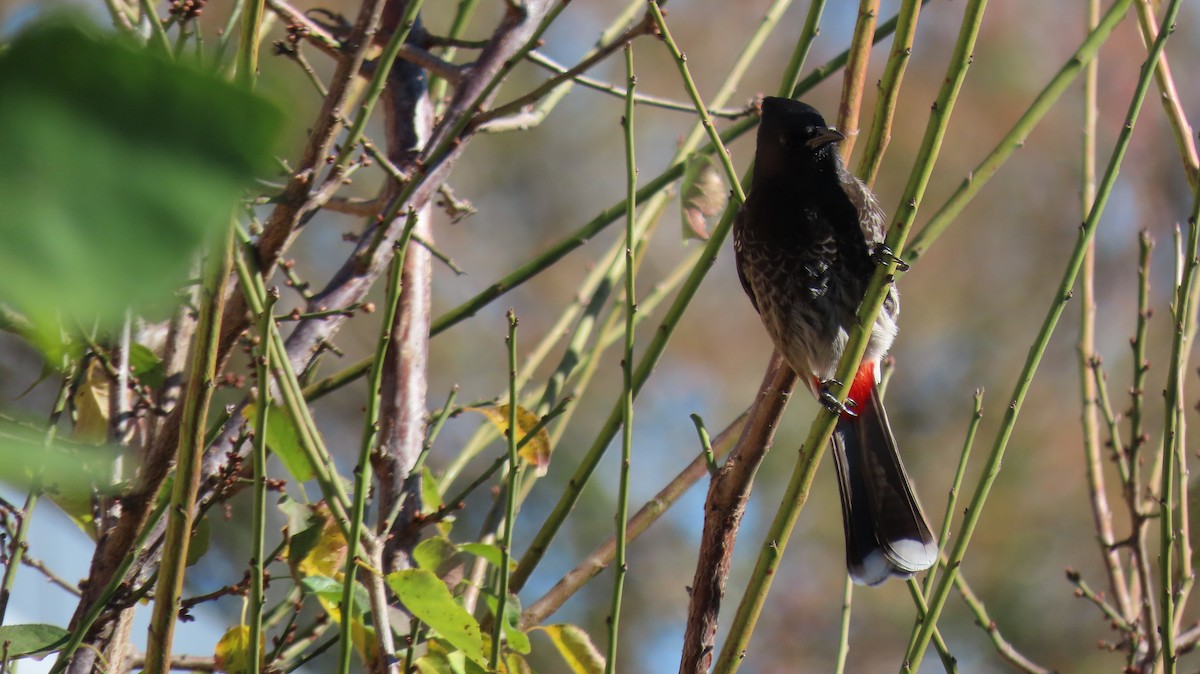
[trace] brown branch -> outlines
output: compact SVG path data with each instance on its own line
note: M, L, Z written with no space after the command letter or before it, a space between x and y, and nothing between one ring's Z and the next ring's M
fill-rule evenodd
M719 611L730 567L734 544L755 474L773 441L775 430L798 378L776 351L772 357L738 443L711 484L705 503L705 522L692 588L680 667L680 674L702 674L708 671L713 656Z
M379 489L379 535L386 536L381 553L384 573L407 568L418 537L395 535L409 530L408 525L421 509L421 478L411 472L423 448L426 412L429 329L431 317L432 254L414 238L432 240L432 198L425 198L417 211L412 240L408 241L401 278L401 291L390 342L384 358L380 408L380 450L371 457ZM410 66L393 69L395 79L390 82L384 108L388 132L389 160L403 166L425 144L431 133L433 108L424 79ZM386 522L386 516L402 505L402 513L394 522ZM401 80L402 73L407 70L410 78Z

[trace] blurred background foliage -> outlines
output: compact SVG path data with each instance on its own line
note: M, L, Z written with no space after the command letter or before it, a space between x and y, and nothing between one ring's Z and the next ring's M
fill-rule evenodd
M990 444L1017 373L1049 302L1080 223L1082 95L1078 81L932 250L899 279L904 307L888 398L892 424L927 511L939 523L976 388L986 388L980 447ZM1072 306L1051 342L963 569L1005 636L1035 661L1061 671L1117 671L1122 659L1095 646L1115 634L1093 605L1075 597L1063 569L1076 568L1097 587L1103 580L1084 484L1076 351L1078 306ZM434 266L434 316L457 304L624 196L619 98L578 87L534 130L475 138L449 181L479 212L455 224L438 212L435 240L467 274ZM772 348L738 283L726 248L637 403L631 504L637 508L699 451L689 413L700 413L710 429L721 429L751 402ZM1145 227L1154 239L1148 430L1157 439L1164 372L1152 368L1170 352L1168 307L1173 280L1172 229L1186 219L1192 198L1162 108L1148 100L1097 238L1098 352L1103 358L1118 411L1126 407L1136 303L1137 235ZM918 229L1008 129L1084 37L1085 2L992 2L917 224ZM833 662L844 569L838 506L831 466L825 464L780 573L742 672L827 671ZM511 305L520 318L523 350L548 330L600 253L621 233L616 225L543 274L430 343L430 406L457 384L461 400L487 399L505 390L504 311ZM697 486L630 550L620 670L631 674L675 671L702 517L704 486ZM884 208L894 212L958 29L962 2L933 0L923 9L889 148L876 189ZM768 4L767 0L679 0L670 4L669 22L704 95L712 92ZM533 490L516 526L518 558L621 389L619 354L608 353L557 450L547 479ZM855 593L849 672L893 671L906 642L913 611L907 588L896 582ZM796 395L760 476L741 533L724 616L727 621L816 405L805 395ZM616 490L616 453L610 452L552 549L521 595L527 603L539 595L611 532ZM1128 17L1100 52L1099 153L1103 162L1120 126L1145 50L1133 18ZM50 407L54 386L36 383L43 365L37 353L20 339L0 332L0 400L6 408L40 416ZM323 211L289 252L306 278L319 287L350 250L342 235L362 226L357 219ZM283 147L298 148L321 100L286 58L264 58L259 89L290 113ZM610 0L576 0L546 34L544 52L562 63L576 63L619 7ZM189 577L191 593L238 581L249 533L237 519L214 518L211 550ZM640 107L635 128L641 177L657 175L694 119L687 113ZM343 389L316 404L317 421L347 475L361 429L362 386ZM1008 671L961 603L953 598L939 624L964 673ZM808 6L793 4L734 99L739 106L774 90ZM1200 112L1200 90L1188 76L1200 60L1200 12L1186 4L1167 47L1186 112ZM667 51L650 39L634 44L639 93L686 99ZM830 2L804 73L846 48L854 24L856 3ZM575 622L602 638L610 585L607 572L564 606L556 621ZM638 279L644 293L689 251L673 222L657 229ZM55 622L54 605L71 606L70 598L36 580L18 586L15 604L31 618ZM6 36L52 4L81 7L104 20L101 3L0 1L0 29ZM348 363L373 353L378 317L351 320L336 340ZM476 414L450 419L428 462L437 473L481 422ZM836 75L804 98L833 118L841 81ZM545 75L527 63L506 83L499 100L523 93ZM429 2L423 11L427 29L441 33L453 14L454 2ZM37 517L67 546L84 535L44 510ZM193 631L176 651L210 653L216 636ZM464 510L456 527L477 532L487 493ZM729 146L739 171L753 158L752 133ZM380 177L360 172L353 189L361 197L376 195ZM482 2L475 26L492 26L504 5ZM353 14L357 3L323 0L295 4ZM620 59L609 59L590 75L620 83ZM879 79L890 38L874 49L868 82ZM211 0L201 21L223 17L230 3ZM504 450L496 442L468 471L480 471ZM538 665L539 636L534 635L536 671L557 671L556 655ZM241 603L229 598L218 603L232 625ZM875 101L869 85L862 112L866 128ZM560 351L554 352L537 376L548 377ZM884 0L880 17L893 15L899 2ZM332 72L327 59L313 59L322 76ZM64 559L66 577L82 573ZM217 404L240 397L222 390ZM940 670L931 657L922 671Z

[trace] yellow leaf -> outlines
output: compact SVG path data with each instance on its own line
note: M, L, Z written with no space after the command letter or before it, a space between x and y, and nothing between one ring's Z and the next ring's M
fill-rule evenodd
M380 651L375 629L366 625L361 618L354 618L351 622L351 639L356 651L363 660L365 671L374 671L378 668L374 665L379 661Z
M214 652L217 671L227 674L241 674L250 671L251 659L253 655L250 648L250 630L248 626L241 625L230 628L222 637L217 644ZM260 634L259 654L263 652L265 640Z
M289 562L292 566L293 573L299 578L317 575L341 580L347 551L347 543L340 529L328 512L327 506L323 504L316 508L312 519L313 525L304 531L292 537L289 553Z
M551 639L573 674L601 674L605 668L605 659L592 643L589 635L583 630L577 626L568 624L560 624L533 628L547 634Z
M544 476L548 471L552 450L548 431L543 427L522 447L519 453L521 458L533 467L539 477ZM467 410L479 412L489 419L503 434L508 434L509 404L487 407L468 407ZM533 427L540 423L540 417L524 407L517 406L517 424L518 428L517 441L519 444Z
M99 360L93 357L90 361L85 375L73 397L73 403L76 410L76 417L72 437L79 442L91 444L104 444L108 438L109 428L109 418L110 380Z

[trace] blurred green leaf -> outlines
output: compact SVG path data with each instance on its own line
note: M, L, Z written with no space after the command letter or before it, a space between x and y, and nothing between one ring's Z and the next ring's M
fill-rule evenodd
M144 308L172 302L175 289L186 281L193 256L210 236L224 229L244 187L265 167L283 117L278 109L257 96L222 79L161 58L139 46L93 34L62 21L26 29L0 57L0 86L4 99L0 113L0 243L0 295L32 320L41 346L53 355L61 346L57 322L73 327L75 320L114 322L129 304Z
M44 430L0 418L0 480L26 490L36 485L88 532L91 525L76 519L77 510L88 510L95 490L108 487L112 479L112 465L119 453L111 447L84 445L59 440L49 445L45 443Z
M476 663L483 664L483 643L479 626L475 618L457 604L443 581L431 572L423 569L410 569L391 573L386 576L387 583L404 605L407 610L438 633L443 638Z
M588 634L578 626L567 624L535 627L548 635L571 670L575 674L601 674L605 669L605 660L593 644Z
M61 645L65 642L69 633L64 629L55 625L43 624L0 625L0 643L7 643L7 653L10 658L16 658L55 651Z
M501 568L503 557L499 547L490 544L478 543L467 543L459 546L462 551L484 559L495 568ZM510 558L510 571L516 567L516 561Z
M148 348L141 344L133 343L130 349L129 358L130 368L134 376L136 376L141 384L156 389L162 386L165 380L165 372L162 360Z

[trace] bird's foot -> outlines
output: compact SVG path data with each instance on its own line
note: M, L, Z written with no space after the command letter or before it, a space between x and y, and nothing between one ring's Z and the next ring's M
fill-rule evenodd
M821 382L819 386L818 395L819 402L830 411L838 415L845 414L851 416L858 416L852 409L855 405L854 401L848 400L844 403L840 402L831 390L835 386L842 386L842 383L836 380L830 379Z
M885 266L895 261L897 271L904 272L909 270L909 264L899 257L894 254L890 248L883 243L879 243L874 246L871 257L876 264Z

